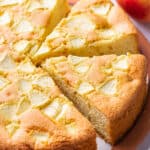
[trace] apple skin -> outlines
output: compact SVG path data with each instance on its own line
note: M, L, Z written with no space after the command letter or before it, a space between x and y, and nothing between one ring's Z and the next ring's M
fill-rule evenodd
M149 22L150 24L150 0L118 0L118 3L122 6L124 10L132 16L136 18L145 22Z

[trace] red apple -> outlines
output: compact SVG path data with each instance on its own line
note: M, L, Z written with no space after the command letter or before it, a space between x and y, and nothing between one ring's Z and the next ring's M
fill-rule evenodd
M142 20L146 22L150 22L150 0L118 0L119 4L123 7L126 12L127 12L132 16L138 19Z

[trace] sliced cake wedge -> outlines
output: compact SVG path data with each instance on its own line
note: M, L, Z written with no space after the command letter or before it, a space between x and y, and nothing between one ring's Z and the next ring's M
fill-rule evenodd
M0 2L0 44L4 44L2 43L8 44L11 48L13 50L17 53L21 53L25 54L31 51L37 50L40 46L42 42L45 38L47 34L49 34L56 25L62 18L66 16L69 11L69 7L67 1L68 0L3 0L1 1Z
M47 72L40 68L36 68L32 63L29 58L26 58L21 60L14 56L12 52L5 49L3 51L1 48L0 55L0 149L3 150L42 150L90 150L96 150L96 135L94 130L88 120L81 115L74 106L72 102L67 99L61 92Z
M74 103L77 107L92 123L99 134L105 139L109 142L113 144L124 135L127 130L132 126L138 115L141 111L144 103L146 92L146 66L147 68L146 60L144 56L139 54L129 54L120 56L114 55L109 55L89 57L80 57L69 55L68 57L62 56L48 59L43 63L43 67L47 70L64 92Z
M124 12L119 6L115 5L109 0L80 0L77 4L73 6L71 11L68 17L63 19L56 27L51 34L48 35L45 41L38 50L38 51L31 53L31 56L35 62L39 62L43 58L50 56L58 56L71 54L72 55L85 56L89 56L107 54L126 54L127 52L136 53L138 52L137 35L135 28L129 20L128 16Z

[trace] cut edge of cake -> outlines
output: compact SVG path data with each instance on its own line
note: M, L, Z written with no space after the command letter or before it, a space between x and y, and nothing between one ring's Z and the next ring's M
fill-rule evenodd
M0 52L0 83L2 88L0 90L0 128L1 132L0 137L0 149L10 149L10 148L15 150L20 149L22 150L27 149L50 149L54 150L63 149L68 150L72 149L87 150L89 149L94 150L96 149L96 134L92 126L87 119L83 117L79 111L75 108L73 104L59 89L53 80L45 70L39 67L35 67L32 63L31 60L27 57L21 60L17 58L11 53L13 51L5 50Z
M50 59L46 59L47 63L43 63L43 67L48 71L53 78L64 93L72 100L75 105L91 122L99 134L108 142L112 144L115 144L133 125L138 116L142 110L144 104L147 91L146 74L146 60L144 56L138 54L137 57L137 61L135 56L132 66L131 75L132 73L134 78L135 76L135 88L137 89L128 89L128 94L126 90L126 97L124 97L124 102L119 102L123 104L111 110L111 106L106 107L108 108L102 108L98 106L98 102L101 99L97 99L97 103L96 101L94 105L94 99L93 95L88 101L88 98L83 98L78 92L78 91L68 84L68 79L66 82L64 77L62 77L59 73L54 71L53 65L50 65L51 69L48 68L48 63ZM59 62L59 57L55 57L58 58L58 62L56 60L56 64ZM99 102L99 106L104 104L101 104ZM86 90L90 90L90 86L89 88ZM100 56L95 56L98 57L102 57ZM120 101L122 100L121 98ZM92 103L93 100L93 105Z

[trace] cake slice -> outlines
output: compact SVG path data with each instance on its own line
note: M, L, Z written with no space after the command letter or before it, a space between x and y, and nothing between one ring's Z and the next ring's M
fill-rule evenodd
M69 7L67 1L68 0L3 0L1 1L0 2L0 44L4 43L9 45L10 46L12 50L16 51L16 53L26 53L31 50L33 51L38 49L45 38L47 34L49 34L56 25L69 11Z
M80 57L69 55L68 57L64 56L57 57L48 59L43 63L43 67L47 70L64 92L74 103L77 107L91 122L94 126L98 133L107 141L112 144L119 140L125 133L133 124L141 110L144 103L146 92L146 60L144 56L139 54L128 54L119 56L113 55L109 55L89 57Z
M36 68L31 62L29 58L21 60L14 56L12 52L5 49L1 49L0 54L0 149L3 150L35 150L33 149L40 150L88 150L95 150L96 146L95 137L96 137L95 132L88 120L81 115L76 109L72 103L63 95L47 72L40 68Z
M134 53L138 53L137 42L137 34L135 29L131 22L130 23L128 16L124 12L119 6L115 5L109 0L81 0L74 5L68 17L63 19L56 27L52 33L48 35L46 39L39 49L35 52L31 53L31 57L35 62L39 62L43 58L50 56L68 55L68 54L80 56L89 56L105 54L126 54L127 52Z

